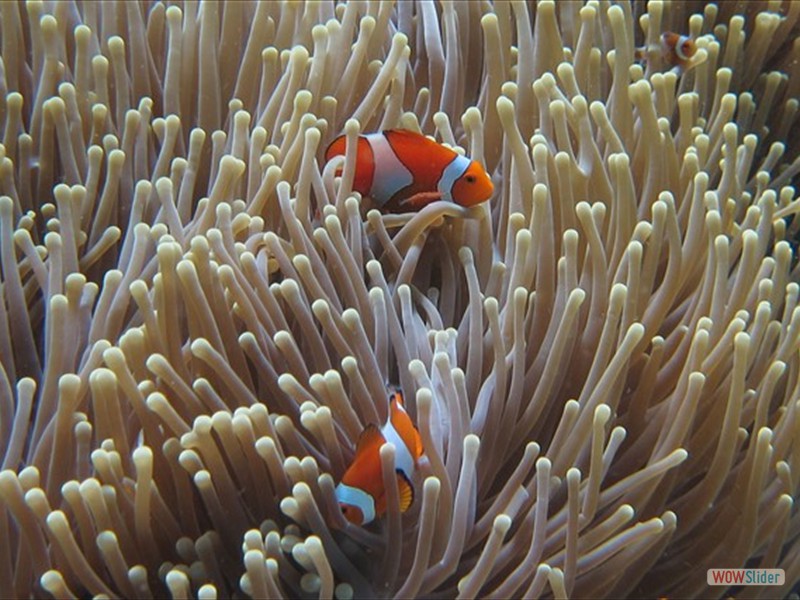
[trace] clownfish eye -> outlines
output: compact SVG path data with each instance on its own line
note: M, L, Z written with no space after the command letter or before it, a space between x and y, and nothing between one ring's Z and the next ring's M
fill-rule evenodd
M465 178L466 182L470 183L474 183L476 180L475 176L471 175L467 175Z

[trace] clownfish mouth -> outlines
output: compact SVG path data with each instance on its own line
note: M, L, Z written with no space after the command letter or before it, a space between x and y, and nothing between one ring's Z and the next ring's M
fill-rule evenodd
M494 186L489 175L477 161L472 160L464 172L462 176L455 181L452 187L452 195L455 202L463 206L468 207L474 206L490 199L494 191Z

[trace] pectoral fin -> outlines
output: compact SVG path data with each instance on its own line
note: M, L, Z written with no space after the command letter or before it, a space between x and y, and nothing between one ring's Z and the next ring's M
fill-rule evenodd
M396 472L399 493L400 505L400 509L401 513L406 511L412 505L414 498L414 492L413 487L407 476L398 468Z
M439 192L419 192L403 200L399 203L401 207L409 206L416 211L431 203L442 199L442 194Z

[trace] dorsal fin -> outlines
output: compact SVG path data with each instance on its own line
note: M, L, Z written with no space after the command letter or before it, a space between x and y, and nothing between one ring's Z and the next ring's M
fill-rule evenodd
M385 131L390 132L393 134L401 135L409 137L419 138L421 137L427 139L425 135L421 133L407 129L391 129Z
M414 498L414 492L413 487L409 479L401 469L397 469L396 472L400 503L400 509L401 513L406 511L412 505Z
M371 447L376 444L379 449L384 441L384 437L379 428L374 424L368 424L359 437L356 448L356 454L357 456Z

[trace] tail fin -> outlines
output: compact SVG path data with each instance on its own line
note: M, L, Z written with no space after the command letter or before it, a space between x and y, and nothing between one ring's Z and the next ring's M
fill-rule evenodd
M325 156L326 161L330 161L333 157L345 154L346 146L346 135L340 135L331 142L326 151Z

